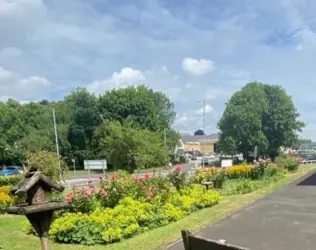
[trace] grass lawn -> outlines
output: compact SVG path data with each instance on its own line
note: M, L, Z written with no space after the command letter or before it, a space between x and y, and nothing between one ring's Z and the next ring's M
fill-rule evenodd
M168 225L139 235L128 240L124 240L121 242L105 246L98 245L89 247L78 245L70 245L50 243L51 249L58 250L81 250L85 249L92 250L108 250L131 249L158 249L166 246L180 237L180 230L184 228L194 232L210 224L214 223L241 208L246 206L282 186L302 176L311 170L316 169L316 165L308 166L305 165L296 172L294 173L288 173L285 178L280 179L275 182L271 182L260 189L249 194L225 196L221 203L212 207L201 210L190 215L177 222ZM22 229L22 222L24 218L19 216L3 215L0 218L0 249L9 250L35 250L39 249L39 241L37 237L25 235Z

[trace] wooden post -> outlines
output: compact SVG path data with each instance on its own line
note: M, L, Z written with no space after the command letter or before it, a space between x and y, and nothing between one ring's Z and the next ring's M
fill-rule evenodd
M40 237L41 246L41 250L49 250L48 243L48 238L44 237Z

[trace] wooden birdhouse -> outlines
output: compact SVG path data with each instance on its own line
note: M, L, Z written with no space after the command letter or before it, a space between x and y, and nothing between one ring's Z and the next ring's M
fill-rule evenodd
M54 189L60 192L64 190L63 186L57 182L53 180L39 171L33 171L27 173L24 177L11 191L12 194L21 197L26 197L26 203L17 205L8 209L8 213L12 214L25 215L28 219L37 233L40 238L42 250L48 250L48 234L51 223L52 223L53 213L56 210L66 208L69 206L69 202L50 202L48 199L48 194Z

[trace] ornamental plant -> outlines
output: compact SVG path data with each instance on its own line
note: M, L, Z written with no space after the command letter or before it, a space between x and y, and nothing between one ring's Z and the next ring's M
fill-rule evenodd
M175 186L177 190L179 190L185 186L187 179L187 175L183 170L183 169L182 165L177 165L174 171L169 174L168 177L169 181Z
M227 168L227 175L228 179L248 178L250 177L251 172L254 168L254 166L250 165L237 165L235 166L234 166Z

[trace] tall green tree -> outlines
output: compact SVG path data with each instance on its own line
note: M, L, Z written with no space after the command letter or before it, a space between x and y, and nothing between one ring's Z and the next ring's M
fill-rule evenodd
M131 119L127 119L122 123L118 121L106 121L96 130L99 137L100 145L98 146L104 150L110 164L116 169L125 169L132 173L136 169L161 166L166 164L167 155L167 151L163 144L163 141L160 133L141 128L141 127Z
M299 115L290 96L286 94L285 90L282 87L274 85L264 85L264 89L269 106L268 111L264 114L263 121L263 131L269 143L268 153L270 157L275 158L279 153L280 147L289 147L298 139L297 132L301 132L301 130L304 125L304 123L298 120Z
M167 128L170 128L175 118L174 104L161 92L155 92L150 88L143 86L138 86L136 87L132 86L124 89L117 89L106 92L104 95L100 96L99 103L99 112L105 120L110 119L119 121L122 123L126 118L131 118L143 128L147 128L153 131L162 131Z
M226 105L226 108L223 115L218 124L220 131L220 144L224 145L227 138L231 137L236 144L232 146L243 154L246 159L251 151L253 151L255 146L260 146L262 152L263 151L267 150L268 143L262 131L262 118L268 109L268 104L263 87L261 83L254 82L248 84L241 90L235 93L231 98Z
M250 152L253 152L255 146L259 146L259 155L267 155L274 158L279 154L280 147L285 146L289 146L297 139L297 132L301 130L303 123L298 120L299 115L291 99L281 87L273 85L267 85L256 82L251 82L233 95L226 105L224 113L218 124L220 131L220 140L219 144L224 145L230 137L229 142L235 142L234 147L247 158Z
M67 137L69 142L71 146L71 152L72 156L78 159L82 163L84 159L91 159L95 156L91 153L93 152L91 148L93 133L95 129L100 123L100 117L97 111L97 98L93 94L89 93L86 89L82 88L78 88L73 92L69 95L65 97L65 102L70 108L72 114Z

